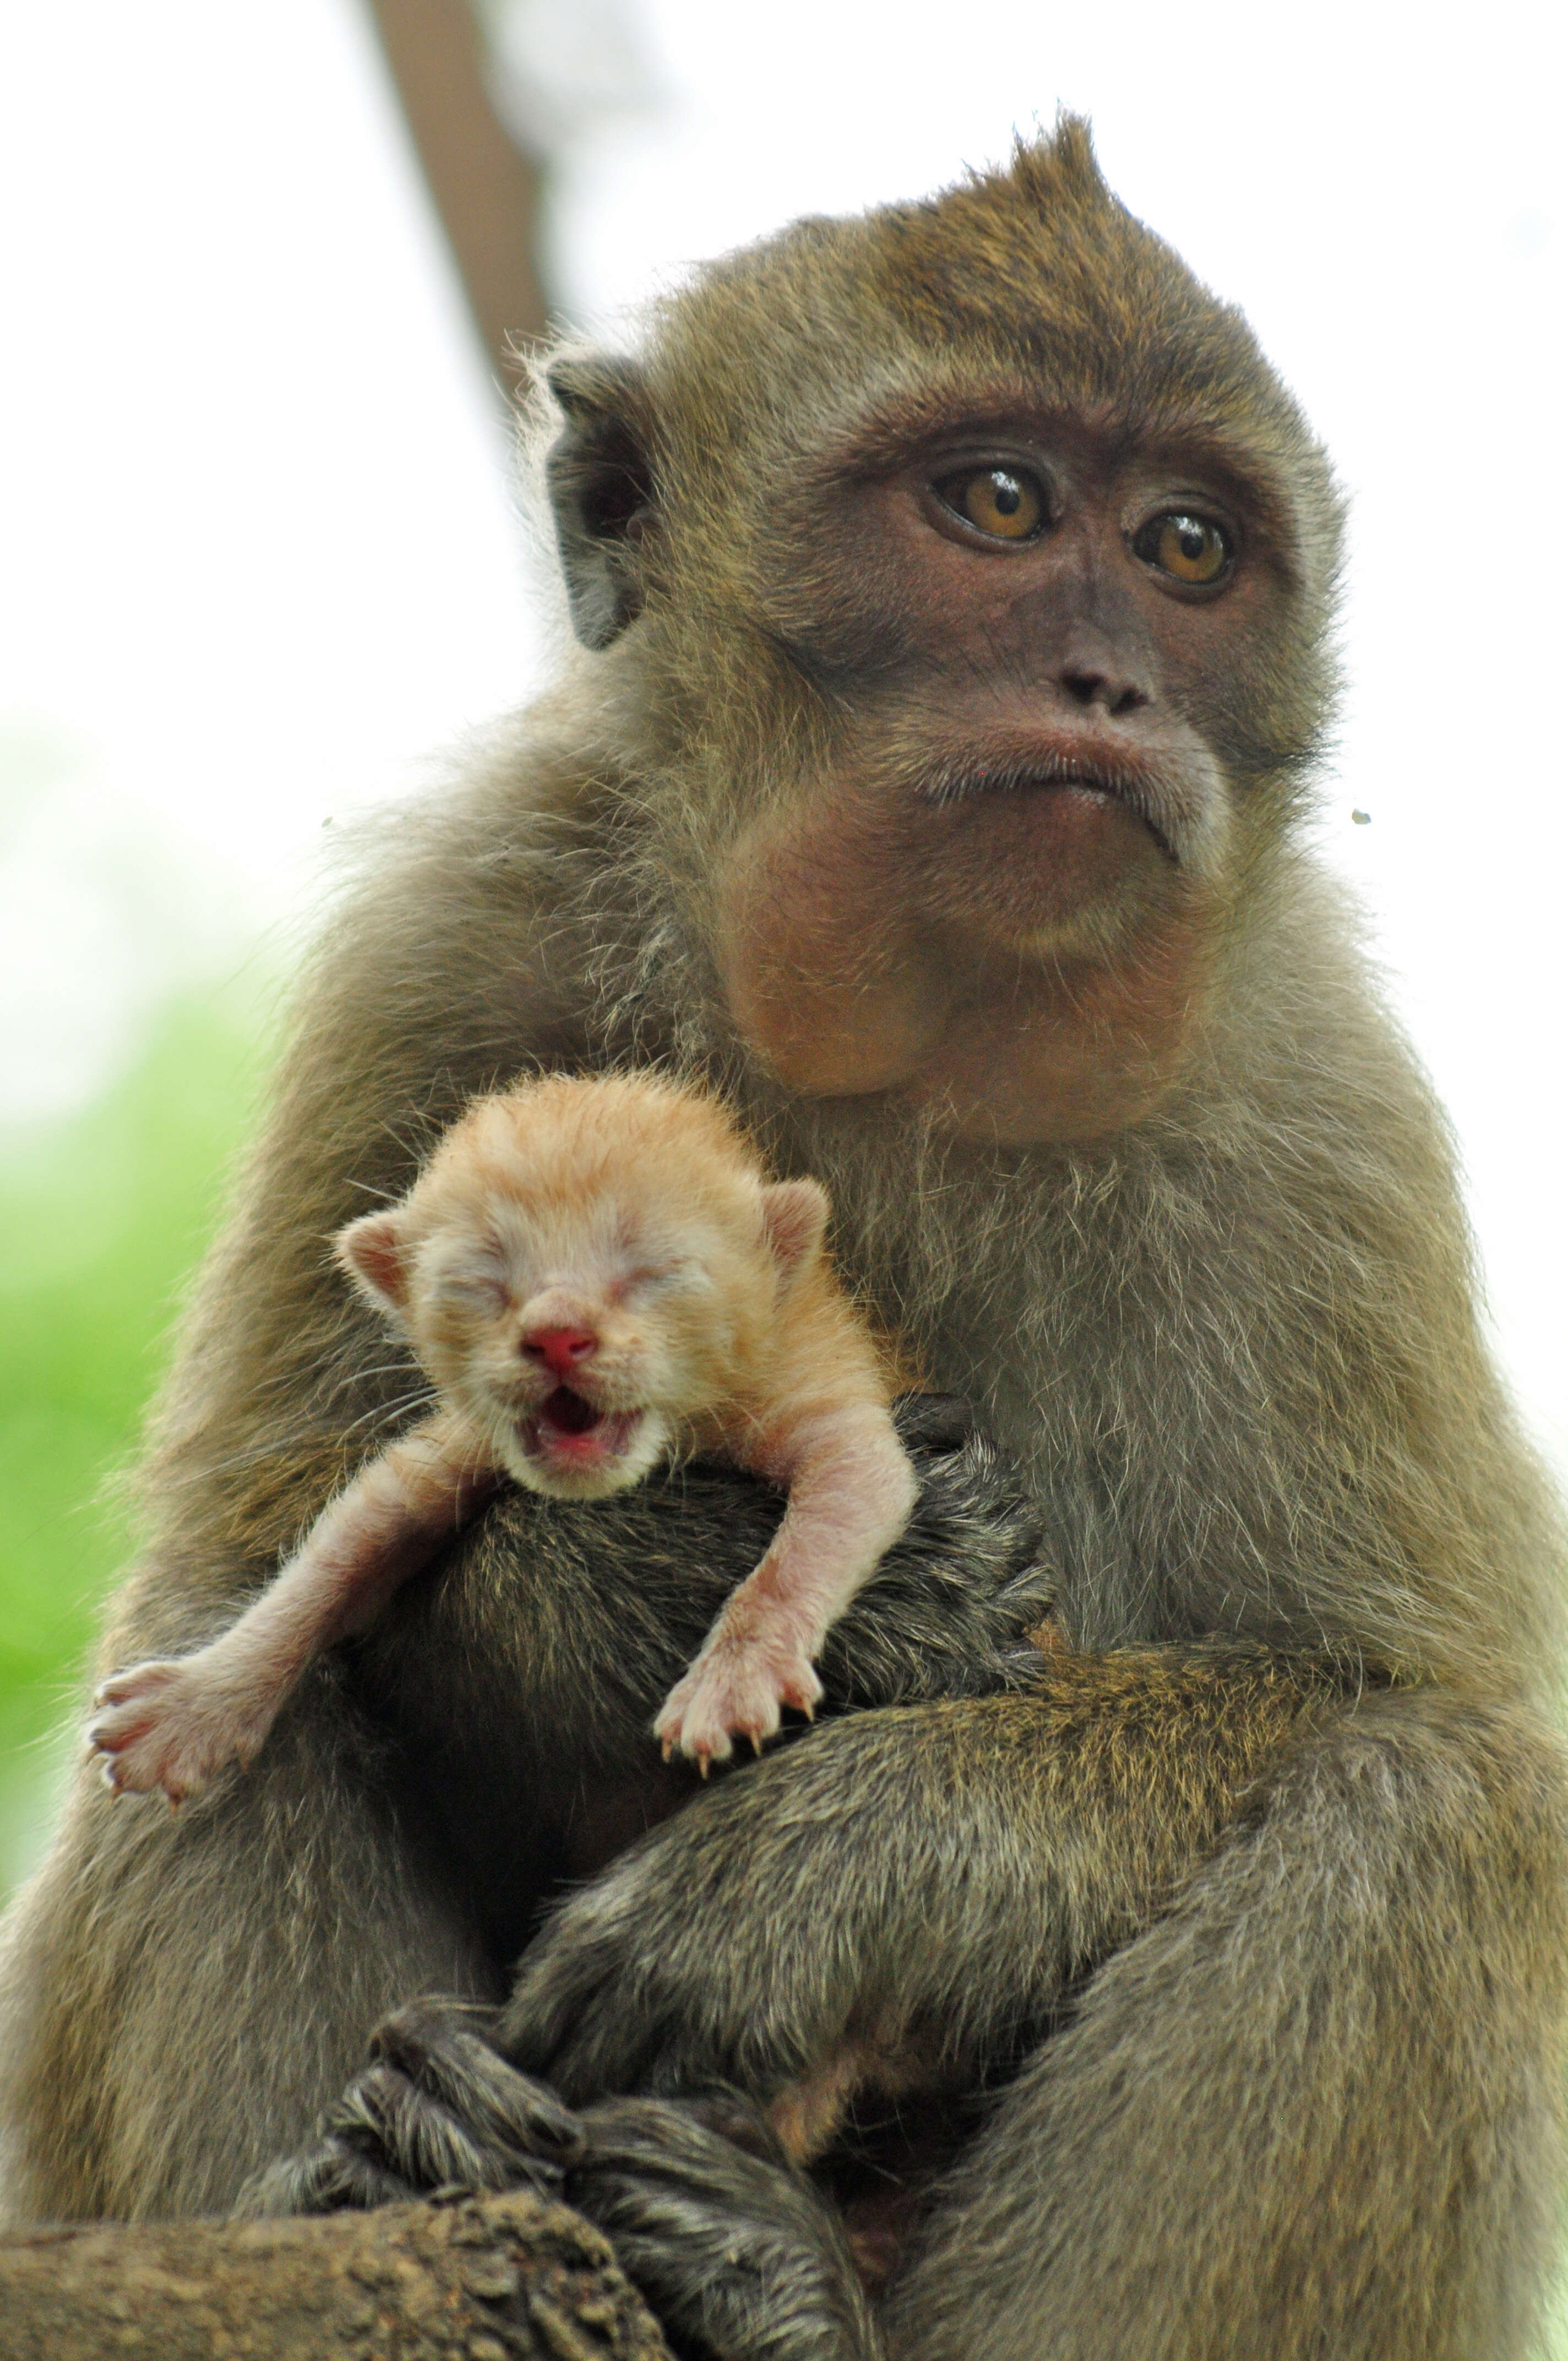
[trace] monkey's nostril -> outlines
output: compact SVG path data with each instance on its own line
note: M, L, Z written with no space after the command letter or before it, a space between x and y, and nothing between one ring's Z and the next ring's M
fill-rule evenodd
M598 1345L597 1334L583 1329L557 1327L537 1329L525 1334L521 1343L524 1356L539 1362L553 1374L563 1378L593 1356Z
M1084 708L1098 705L1114 718L1142 708L1149 701L1143 689L1124 679L1118 681L1096 670L1070 668L1060 675L1062 686L1074 704Z

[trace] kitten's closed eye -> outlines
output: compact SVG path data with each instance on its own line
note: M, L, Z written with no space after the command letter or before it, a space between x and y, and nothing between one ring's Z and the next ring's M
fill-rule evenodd
M626 1295L647 1298L679 1293L703 1294L712 1292L715 1283L707 1265L699 1257L686 1256L641 1266L628 1274L623 1283Z
M486 1314L499 1313L511 1300L512 1287L500 1251L472 1243L459 1255L450 1256L422 1274L431 1301Z

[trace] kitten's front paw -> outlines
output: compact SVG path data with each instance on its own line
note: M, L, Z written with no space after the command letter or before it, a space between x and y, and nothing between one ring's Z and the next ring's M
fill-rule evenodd
M260 1741L236 1718L214 1707L187 1660L150 1660L109 1677L95 1693L96 1711L84 1734L89 1752L102 1758L102 1777L114 1793L162 1791L173 1806L203 1789L216 1771L232 1760L247 1761Z
M812 1715L824 1692L812 1664L789 1636L751 1636L742 1640L719 1639L705 1651L672 1692L652 1725L666 1758L678 1750L706 1773L710 1763L729 1758L734 1738L748 1739L759 1753L765 1740L777 1732L784 1706Z

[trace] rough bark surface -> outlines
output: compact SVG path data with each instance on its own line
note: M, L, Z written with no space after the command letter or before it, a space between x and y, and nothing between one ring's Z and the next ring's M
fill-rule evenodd
M104 2361L104 2356L153 2356L159 2361L671 2361L660 2330L616 2265L608 2241L577 2213L529 2194L515 2192L306 2219L241 2223L215 2220L50 2228L0 2242L0 2350L9 2361Z

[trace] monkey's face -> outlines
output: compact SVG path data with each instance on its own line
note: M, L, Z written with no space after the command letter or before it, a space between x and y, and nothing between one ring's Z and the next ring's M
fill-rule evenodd
M646 697L654 811L687 926L709 952L735 1031L789 1087L824 1099L884 1095L977 1138L1026 1143L1100 1137L1157 1105L1195 1057L1213 990L1297 807L1299 778L1322 725L1337 512L1322 458L1245 328L1109 196L1079 130L970 188L858 223L812 224L718 267L665 313L645 364L562 363L551 376L569 422L552 467L578 627Z
M935 1107L960 1129L1007 1139L1082 1138L1127 1120L1159 1096L1178 1071L1223 943L1224 917L1245 870L1251 814L1234 758L1223 762L1225 687L1258 666L1277 631L1281 588L1266 510L1212 452L1184 445L1126 448L1110 426L1014 411L944 425L889 464L850 469L820 489L820 541L832 555L817 592L782 586L773 606L799 673L844 704L823 762L793 796L741 817L721 851L715 950L731 1016L747 1044L791 1086L827 1098L889 1092ZM836 586L874 584L874 630L858 595Z

